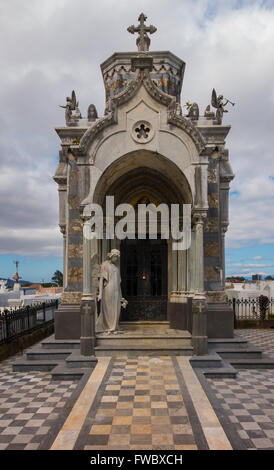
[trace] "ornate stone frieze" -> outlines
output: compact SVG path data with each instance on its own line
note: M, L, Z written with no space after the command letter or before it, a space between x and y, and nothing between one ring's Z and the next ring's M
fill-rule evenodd
M200 132L199 131L192 122L192 121L188 119L181 115L176 114L176 110L174 109L174 105L169 108L168 115L168 123L169 123L185 131L191 137L194 142L196 147L199 154L201 154L205 147L205 142Z
M208 168L208 183L216 183L218 182L217 175L217 169L215 168Z
M207 242L205 243L204 244L204 253L205 257L215 257L219 256L219 251L220 249L219 242Z
M205 144L203 138L198 129L194 126L192 122L179 113L175 98L162 91L151 79L148 70L142 70L137 72L135 77L123 91L110 100L109 108L106 112L106 115L95 122L94 125L89 128L81 139L79 146L71 146L72 152L78 155L85 155L88 151L89 145L99 132L117 122L117 108L131 99L136 93L142 84L143 84L147 92L158 102L168 107L168 123L169 123L185 131L191 137L195 144L199 153L203 151Z

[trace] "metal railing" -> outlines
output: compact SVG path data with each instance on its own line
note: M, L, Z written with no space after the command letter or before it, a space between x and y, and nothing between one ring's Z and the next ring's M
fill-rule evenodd
M43 302L34 306L26 306L12 311L4 310L0 315L0 345L10 342L22 335L33 331L50 322L54 322L54 312L58 307L58 299L53 301Z
M259 297L251 299L242 298L240 299L233 298L227 299L229 305L233 307L234 314L235 320L274 320L274 299L272 298L269 299L269 303L265 311L262 311L259 301Z

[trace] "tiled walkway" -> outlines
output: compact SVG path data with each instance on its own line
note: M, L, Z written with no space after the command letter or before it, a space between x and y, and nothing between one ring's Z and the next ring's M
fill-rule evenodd
M67 400L77 386L77 382L67 381L52 381L50 374L40 372L16 373L12 372L12 368L11 364L14 358L4 361L0 365L0 450L36 450L47 434L58 417Z
M225 415L229 424L223 426L227 433L232 436L235 440L234 448L251 449L267 449L274 450L274 370L251 370L239 370L236 379L208 379L213 398L212 403L218 415L226 414ZM249 341L254 345L266 352L269 357L274 357L274 330L237 330L236 333Z
M155 358L147 356L140 356L136 358L118 357L113 359L107 358L100 358L94 372L95 376L93 381L88 382L83 392L83 399L79 398L66 422L56 438L51 449L98 450L120 449L125 450L191 450L212 448L217 449L232 449L215 414L200 385L186 357L171 357L163 356ZM104 377L95 397L92 396L94 391L92 385L97 381L99 373ZM189 394L189 388L194 385L195 389L193 401ZM80 426L77 418L80 414L85 415L84 409L86 409L86 415L84 421L80 418ZM202 414L198 408L201 403L203 408Z
M67 448L74 449L168 449L172 450L230 448L230 442L233 449L274 449L274 370L239 370L237 379L207 379L199 377L199 382L186 357L166 356L155 358L144 356L132 358L125 357L100 359L97 369L80 381L52 381L49 373L37 372L13 373L11 365L15 358L0 363L0 450L43 449ZM236 332L273 356L274 352L274 330L237 330Z
M240 370L236 379L213 379L209 380L211 388L219 402L223 411L227 414L235 434L242 442L244 448L249 449L268 449L274 450L274 374L273 370Z
M110 375L104 386L100 403L90 411L88 418L76 444L76 448L93 449L198 449L195 440L187 411L171 357L158 358L139 357L135 359L117 358L114 362Z
M235 331L236 334L241 336L248 341L259 348L266 353L270 357L274 357L274 329L240 329Z

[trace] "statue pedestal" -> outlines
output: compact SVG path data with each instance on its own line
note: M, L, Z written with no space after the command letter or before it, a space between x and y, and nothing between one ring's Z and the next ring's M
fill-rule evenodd
M208 352L207 322L207 304L204 296L195 296L192 302L192 312L193 316L192 321L192 339L193 351L194 355L206 355Z
M95 333L95 301L92 295L84 295L82 298L80 308L81 326L80 349L80 354L83 356L95 356L95 340L96 342Z

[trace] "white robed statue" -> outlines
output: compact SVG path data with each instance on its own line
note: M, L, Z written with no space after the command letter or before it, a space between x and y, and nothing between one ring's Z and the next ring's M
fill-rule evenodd
M100 273L98 301L100 301L100 312L96 322L96 332L100 333L109 334L113 333L116 334L119 332L119 322L121 306L125 308L128 302L122 297L121 288L121 278L118 263L120 256L120 252L116 249L112 249L111 251L107 256L107 260L102 263Z

